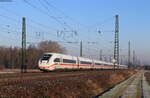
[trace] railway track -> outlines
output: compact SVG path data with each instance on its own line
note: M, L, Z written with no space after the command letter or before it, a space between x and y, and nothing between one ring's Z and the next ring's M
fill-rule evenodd
M150 98L150 90L149 86L150 87L146 81L144 76L144 72L139 72L135 74L125 81L115 86L114 88L107 90L107 92L102 94L98 94L100 95L96 97L101 98Z
M99 72L106 71L110 71L113 69L97 69L91 70L87 69L89 70L83 69L81 70L60 70L49 72L39 72L41 71L37 72L30 72L26 73L14 72L3 72L3 74L0 74L0 80L4 79L2 80L9 78L9 79L18 78L25 78L36 77L34 78L39 77L43 77L41 76L48 77L46 76L51 77L56 76L60 76L64 74L67 75L75 74L84 73L93 72L97 72L101 71ZM125 69L119 69L116 71L123 70L127 70Z

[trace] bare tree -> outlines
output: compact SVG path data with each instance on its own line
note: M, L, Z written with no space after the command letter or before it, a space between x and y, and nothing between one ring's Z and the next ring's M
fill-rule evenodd
M51 52L62 53L66 50L60 46L57 42L51 41L45 41L40 43L39 42L38 47L39 49L43 51L41 52Z
M45 42L40 42L37 46L33 45L29 45L29 47L27 49L27 68L37 68L39 58L40 58L43 53L48 52L64 53L65 49L61 47L62 46L57 43L58 42L51 41L43 41ZM17 47L11 48L13 47L0 47L0 69L5 68L20 68L21 64L21 48Z

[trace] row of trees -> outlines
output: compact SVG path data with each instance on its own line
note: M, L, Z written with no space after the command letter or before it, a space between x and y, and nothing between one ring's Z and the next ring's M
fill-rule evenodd
M66 50L57 43L58 42L50 41L42 41L44 42L40 42L38 45L34 46L36 45L30 45L28 46L26 51L27 55L27 68L37 68L38 61L40 57L41 57L43 53L48 52L64 53L65 51ZM21 59L22 57L21 52L21 48L19 47L0 47L0 69L7 68L20 68L21 66Z

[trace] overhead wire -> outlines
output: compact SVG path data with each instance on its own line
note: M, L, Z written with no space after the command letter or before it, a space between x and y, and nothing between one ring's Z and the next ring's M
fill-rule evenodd
M37 10L38 8L38 12L39 11L43 13L43 10L40 9L36 6L32 4L26 0L24 0L25 2L26 3L32 7L33 8ZM58 21L57 18L53 17L50 18L56 18L54 19ZM44 7L48 10L49 10L45 5ZM48 15L46 14L48 14L49 17L49 14L44 12L44 14ZM58 22L62 24L60 21ZM42 3L41 2L41 4L42 4ZM64 24L63 23L63 25L64 25Z
M26 1L27 0L25 0L25 1Z
M64 15L62 16L66 16L64 17L70 20L73 21L75 20L73 19L67 15L61 10L58 8L53 4L49 1L48 0L44 0L45 3L47 3L47 5L54 9L58 11L62 14ZM81 25L79 26L82 26L86 28L88 28L88 26L85 26L85 25L78 22L76 23ZM87 33L85 36L89 37ZM81 34L79 32L76 33Z
M26 0L24 0L25 3L29 5L29 6L42 13L43 14L44 14L50 18L55 20L55 21L61 25L65 28L64 23L63 23L55 17L50 15L50 14L44 11L31 3Z
M70 18L68 17L60 10L54 6L46 0L42 1L45 2L45 4L48 4L46 5L50 6L55 9L57 9L57 11L58 11L62 14L67 18ZM46 8L49 13L50 11L49 7L46 7L48 6L44 5L44 3L42 4L42 2L40 1L42 0L38 0L41 2L40 5L41 3L43 6L44 7ZM63 20L66 26L70 28L72 30L74 29L69 25L68 25L66 21ZM62 20L61 17L60 19Z
M72 34L75 33L76 35L76 31L74 31L72 27L67 24L67 22L61 19L59 20L61 20L65 23L63 24L70 29L69 32L71 32ZM38 0L42 6L46 9L48 13L51 13L49 7L48 7L42 2L40 1L42 0ZM67 32L65 27L63 31L61 32L66 33L68 32L68 31ZM66 36L65 35L65 37L66 37ZM67 38L68 38L68 37L67 36Z
M33 23L40 26L41 29L41 26L45 28L49 29L49 26L42 24L37 22L32 19L28 19L32 22L30 23ZM55 36L57 39L58 36L54 34L50 33L52 34L49 34L47 31L46 33L48 34L52 36ZM15 12L12 13L15 14L15 15L20 17L21 15ZM16 22L17 20L13 18L7 17L9 19L10 19ZM30 24L29 25L29 26L34 28L36 26L34 26ZM40 30L43 32L45 32L45 30ZM11 12L7 9L5 9L5 10ZM5 19L6 17L3 16ZM55 30L57 29L52 29ZM31 27L31 29L32 29L32 28ZM38 27L38 29L39 29L39 28Z
M51 2L53 1L49 2L51 0L47 1L49 0L44 0L45 3L52 8L58 11L66 18L72 21L72 22L76 22L76 23L81 25L79 26L84 26L86 28L88 27L84 25L86 24L84 24L78 23L80 22L76 20L71 18L71 17L67 15L60 9L54 5L55 4Z
M28 18L28 21L32 21L30 22L33 23L37 25L39 25L40 28L43 27L47 29L51 29L56 30L58 29L51 28L51 27L44 24L38 22L30 18ZM1 10L4 10L10 12L18 17L22 16L22 15L15 12L11 10L9 10L3 7ZM13 18L11 18L13 21L18 21ZM29 24L29 26L34 27L33 25ZM10 19L10 17L6 17L9 18ZM4 18L6 18L5 16Z
M19 21L11 17L5 16L7 15L1 15L0 13L0 17L2 17L6 19L8 19L15 22L15 23L19 23ZM29 25L29 26L34 28L36 27L30 24ZM53 36L52 35L56 37L57 37L57 35L51 34L49 35ZM46 31L42 30L40 31L44 31L44 32ZM37 28L37 29L41 30L38 28ZM18 15L18 14L17 13L17 15ZM32 21L33 23L33 20ZM48 32L48 34L49 34L49 33Z
M20 33L20 37L21 36L21 32L20 32L16 30L8 29L9 28L0 27L1 28L3 29L0 29L6 32L8 33L6 34L10 34L8 35L13 34L14 35L15 33L18 37L18 34L16 32ZM28 36L27 34L28 38L34 39L33 38L37 39L37 37L29 35ZM6 30L7 31L5 31L5 30ZM1 33L1 35L2 35L2 34ZM12 36L11 35L11 37L12 37Z

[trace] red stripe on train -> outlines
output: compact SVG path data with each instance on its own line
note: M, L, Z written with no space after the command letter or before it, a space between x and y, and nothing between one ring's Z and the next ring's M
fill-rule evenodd
M39 66L39 68L47 68L59 65L66 66L71 66L84 67L92 67L103 68L106 67L104 68L109 67L113 67L108 65L107 66L103 65L83 65L71 64L51 64L53 65L45 66Z

